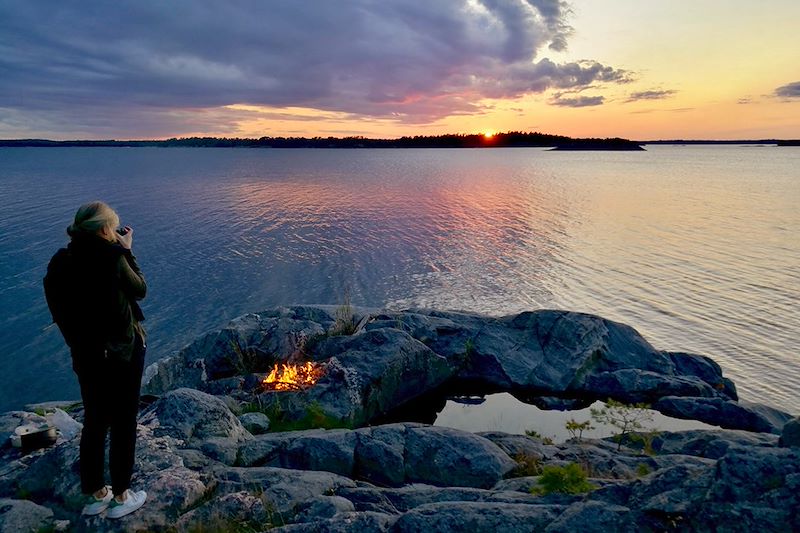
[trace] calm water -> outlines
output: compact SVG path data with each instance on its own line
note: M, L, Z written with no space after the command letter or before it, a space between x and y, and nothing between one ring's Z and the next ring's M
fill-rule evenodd
M743 399L765 402L792 412L800 413L800 312L800 149L769 147L654 147L637 153L552 152L536 149L432 150L296 150L100 148L0 149L0 381L0 411L29 402L78 397L77 385L58 331L51 327L40 283L50 256L67 241L64 230L79 203L98 198L108 201L135 230L134 246L151 288L144 306L150 338L148 362L170 354L200 334L240 314L286 303L339 303L348 290L355 305L399 307L420 306L470 310L499 315L539 308L564 308L599 314L632 325L657 347L712 355L737 384Z
M604 438L619 434L619 429L607 424L603 424L591 418L591 408L599 409L604 406L603 402L594 402L590 407L570 411L542 410L534 406L523 403L507 393L489 394L480 405L467 405L449 400L437 417L434 425L450 427L472 432L497 431L520 434L533 430L543 437L551 439L555 442L564 442L572 436L565 427L566 422L571 419L579 423L590 421L592 429L585 430L581 436L589 438ZM692 420L681 420L666 416L657 411L647 410L650 418L641 418L642 431L678 431L700 429L720 429L719 427Z

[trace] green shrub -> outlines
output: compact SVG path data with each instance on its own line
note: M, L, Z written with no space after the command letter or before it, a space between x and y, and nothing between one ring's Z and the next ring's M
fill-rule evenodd
M633 433L629 434L629 439L632 443L641 444L643 453L649 456L653 456L657 454L653 446L654 439L660 434L660 432L653 430L643 432Z
M553 493L572 494L579 494L588 492L593 490L597 487L587 481L587 473L578 463L571 463L565 466L545 466L539 479L539 486L531 488L531 494L544 495Z
M82 402L75 402L63 407L63 410L68 413L76 411L82 408L83 406Z
M588 420L581 423L577 422L574 418L570 418L565 425L566 430L570 433L572 439L576 439L580 441L582 438L582 433L585 431L590 431L596 429L591 425L591 421Z
M605 406L599 409L591 408L590 411L592 419L601 424L611 425L619 430L619 433L615 434L614 438L618 445L617 452L621 449L622 442L630 433L644 430L648 431L644 423L653 421L653 416L650 410L650 405L642 403L630 405L619 402L612 399L608 399Z
M351 428L352 424L334 417L327 413L318 402L314 401L307 404L304 413L298 418L290 415L289 411L281 404L280 393L275 393L268 402L262 402L260 397L256 397L256 401L243 404L240 409L240 413L257 412L265 414L270 420L269 432L278 432L322 428L326 429L341 428Z
M322 406L317 402L312 402L307 406L305 414L300 422L307 423L309 428L323 428L327 429L347 427L349 425L331 416L323 410Z

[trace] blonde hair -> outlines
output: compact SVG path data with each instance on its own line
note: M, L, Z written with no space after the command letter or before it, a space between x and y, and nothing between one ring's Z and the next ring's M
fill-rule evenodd
M103 202L99 201L93 201L80 206L75 214L74 221L67 229L67 233L72 237L83 234L87 235L100 233L103 228L107 228L113 236L115 230L119 225L119 218L117 214L113 209Z

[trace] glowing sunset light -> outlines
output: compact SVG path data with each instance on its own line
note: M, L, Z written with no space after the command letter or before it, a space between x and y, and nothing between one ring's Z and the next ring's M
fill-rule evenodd
M796 138L800 129L800 47L796 46L796 22L800 17L800 1L772 0L768 7L745 1L698 0L685 6L675 2L563 0L547 1L500 0L489 2L454 0L445 8L430 2L411 8L402 0L379 2L322 2L312 11L302 2L289 3L277 11L268 2L251 4L234 2L221 13L210 0L198 0L190 4L193 33L189 34L170 3L142 0L130 6L130 16L121 18L113 3L98 3L89 18L76 2L54 10L44 3L0 2L0 36L6 52L0 59L0 138L99 139L161 139L192 136L237 137L367 137L376 138L478 132L488 142L500 131L533 131L579 137L623 137L640 140L671 139L739 139ZM195 39L193 35L215 35L215 47ZM59 85L41 83L58 67ZM274 43L301 41L302 45L285 50ZM86 50L105 50L102 62ZM153 22L142 32L140 20ZM103 39L113 34L112 47Z

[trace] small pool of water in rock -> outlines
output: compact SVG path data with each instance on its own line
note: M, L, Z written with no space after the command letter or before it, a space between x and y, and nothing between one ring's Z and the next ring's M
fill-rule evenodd
M605 405L599 401L584 409L563 411L555 410L546 410L524 403L507 393L487 394L482 402L467 404L451 400L447 401L442 411L437 415L434 425L454 428L471 432L498 431L515 434L523 434L531 429L544 437L548 437L557 442L563 442L571 436L565 427L566 421L573 419L580 423L591 419L590 408L600 408ZM673 418L651 410L652 422L645 423L647 428L659 431L677 431L697 429L719 429L721 428L693 420L684 420ZM583 438L603 438L620 432L616 428L598 423L593 421L594 430L583 432Z

